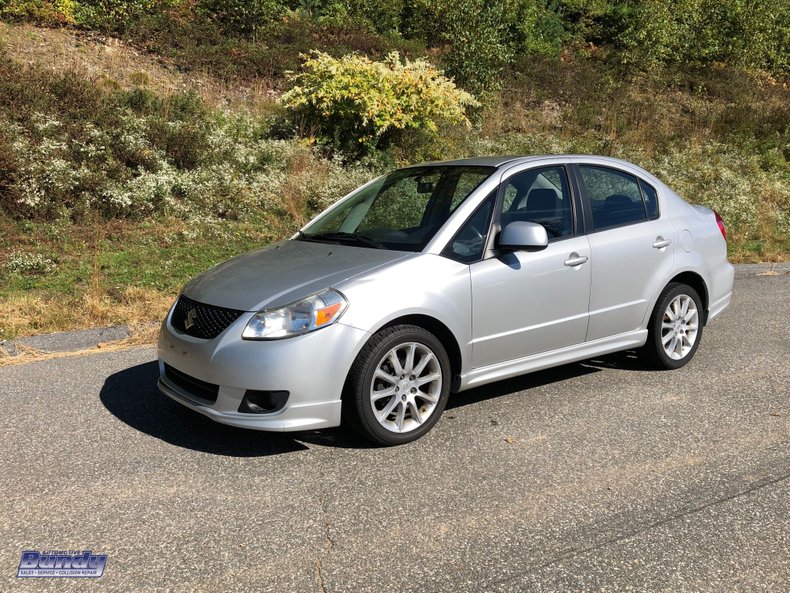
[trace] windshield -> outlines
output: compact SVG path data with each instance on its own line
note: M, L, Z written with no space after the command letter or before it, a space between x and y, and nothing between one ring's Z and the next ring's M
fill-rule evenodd
M365 247L412 251L421 251L455 210L495 169L491 167L453 166L427 166L398 170L381 178L354 194L344 202L318 218L304 229L299 238L303 240L345 244Z

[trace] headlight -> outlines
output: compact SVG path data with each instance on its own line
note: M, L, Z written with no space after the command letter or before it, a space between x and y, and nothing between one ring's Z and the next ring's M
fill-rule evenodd
M245 328L242 335L243 339L258 340L288 338L316 330L330 325L337 321L349 305L343 294L330 289L277 309L265 309L255 314Z

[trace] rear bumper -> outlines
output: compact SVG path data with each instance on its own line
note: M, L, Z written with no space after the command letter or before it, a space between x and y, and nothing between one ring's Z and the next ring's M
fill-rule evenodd
M720 315L729 305L732 299L735 268L728 262L721 268L712 280L712 287L714 290L710 296L710 301L708 305L708 311L706 320L706 324Z
M732 291L731 291L719 299L714 303L710 303L706 324L713 320L719 315L728 307L731 302L732 298Z

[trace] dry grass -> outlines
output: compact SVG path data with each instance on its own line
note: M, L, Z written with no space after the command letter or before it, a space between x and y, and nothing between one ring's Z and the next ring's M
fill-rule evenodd
M70 330L78 328L99 328L113 325L124 324L135 330L136 335L152 338L153 334L145 328L163 319L174 300L176 295L141 287L125 287L122 292L120 299L111 298L105 294L97 298L95 294L87 293L82 296L69 299L42 296L33 294L16 294L0 299L0 320L2 320L2 333L6 335L21 336Z
M318 160L313 153L306 151L296 152L290 160L288 167L288 177L283 189L283 196L284 206L292 222L290 226L294 231L309 221L309 214L307 210L307 204L311 197L312 188L322 185L326 180L328 172L328 163L323 160Z
M268 111L277 98L273 82L264 78L226 81L205 73L193 72L183 73L165 59L143 53L119 39L94 33L77 32L64 29L49 29L23 24L11 24L0 22L0 42L9 58L23 64L47 67L58 73L73 72L111 88L127 89L142 86L165 96L178 92L193 91L211 106L260 113Z

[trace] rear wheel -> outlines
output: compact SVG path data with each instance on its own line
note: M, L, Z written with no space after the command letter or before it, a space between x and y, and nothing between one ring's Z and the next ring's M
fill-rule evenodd
M648 327L648 338L644 351L649 361L661 369L677 369L688 363L696 352L702 335L703 325L703 307L698 293L690 286L678 283L670 283L661 294L652 313Z
M418 439L430 430L438 420L446 405L450 386L450 363L444 347L434 335L419 326L401 325L382 330L373 336L359 354L349 374L343 398L344 419L361 435L380 444L391 445L401 444Z

